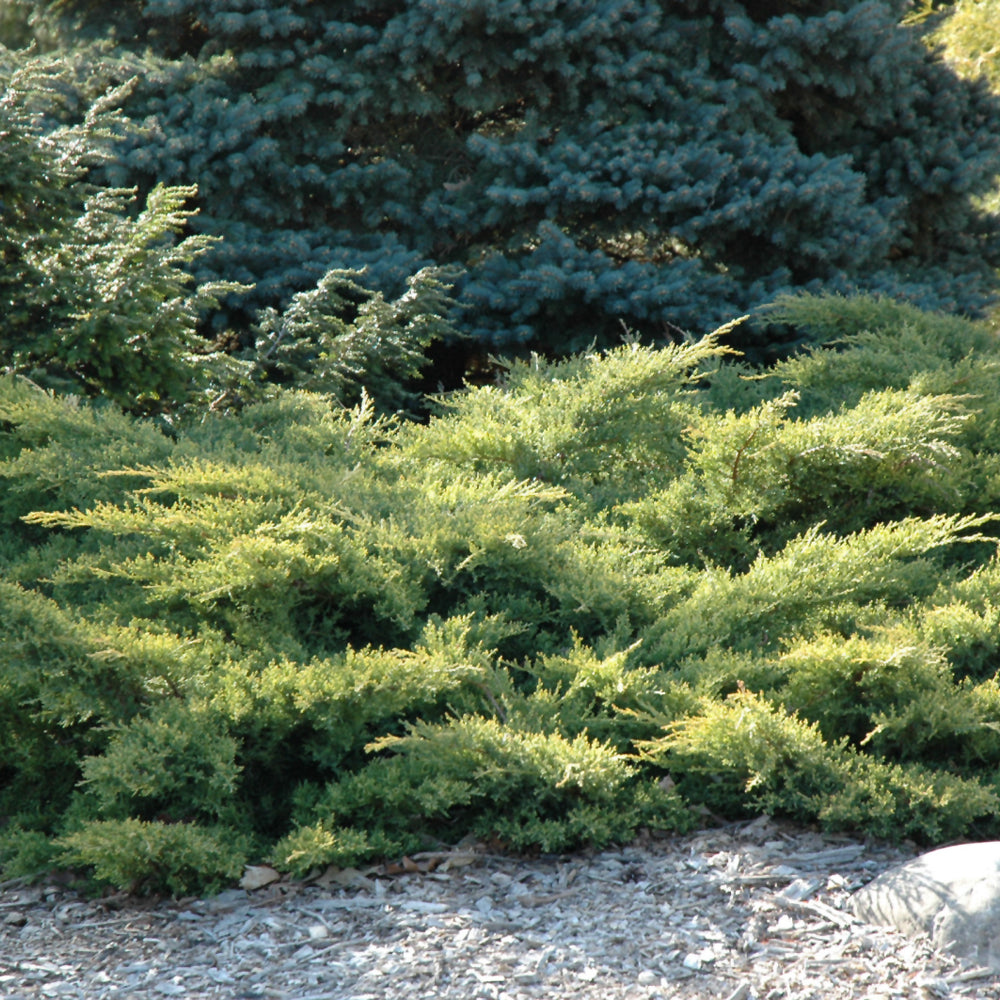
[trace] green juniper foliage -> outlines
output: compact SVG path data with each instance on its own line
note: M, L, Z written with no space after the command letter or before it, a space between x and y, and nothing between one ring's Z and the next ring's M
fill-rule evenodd
M959 0L947 8L947 14L936 23L932 39L943 47L946 61L964 76L971 78L985 77L994 91L1000 90L1000 53L997 48L995 31L1000 8L996 0Z
M21 0L40 43L73 67L79 93L136 78L124 108L131 127L99 174L112 186L198 185L196 232L225 238L189 264L198 279L252 283L251 294L229 302L213 322L235 325L243 348L262 335L252 331L258 308L285 310L294 294L314 290L330 270L366 268L370 287L394 301L408 277L429 266L459 268L456 323L479 340L512 349L524 343L562 353L616 340L621 322L667 340L686 330L702 333L791 289L877 291L927 307L978 313L996 289L996 219L976 200L993 186L1000 146L1000 105L982 84L961 77L928 46L906 0L804 0L793 5L637 0L459 0L344 3L333 0L131 0L111 6L79 0ZM739 335L759 352L796 333L756 323ZM24 40L19 20L4 29L10 46Z
M445 269L425 268L406 279L406 292L389 302L382 293L365 288L363 272L334 269L327 272L313 289L295 295L282 313L270 307L260 312L253 347L235 353L242 361L240 395L247 397L246 381L254 385L250 399L274 385L292 385L315 392L329 392L346 402L355 402L363 391L373 395L384 410L394 411L423 403L405 384L416 380L427 362L426 350L436 341L455 340L460 335L447 317L453 302L447 291L456 274Z
M838 829L930 842L1000 833L1000 622L996 528L1000 451L995 383L1000 347L990 326L873 298L785 298L774 312L814 332L821 346L762 370L731 362L724 333L660 350L631 343L558 361L511 362L502 382L446 396L427 425L381 415L366 394L349 408L329 394L275 384L264 398L164 425L104 404L57 395L12 375L0 380L0 723L0 866L15 874L65 865L134 891L199 892L232 882L245 863L267 861L290 873L370 861L473 835L515 850L553 851L625 841L641 828L686 829L705 811L732 817L763 810Z
M361 854L412 851L432 833L452 835L457 822L478 836L499 837L511 848L535 847L552 852L588 842L605 843L631 834L642 823L681 828L690 821L676 797L658 788L650 778L642 780L631 763L603 744L581 735L569 740L558 733L523 732L512 724L470 715L439 725L416 724L403 736L387 736L367 747L371 752L394 750L396 757L376 759L359 772L327 787L310 808L315 821L300 827L275 847L278 863L301 873L318 864L339 863L358 857L358 849L345 853L341 830L360 823L370 841Z
M682 774L682 789L719 811L749 810L780 813L803 819L819 818L829 829L861 830L879 837L899 838L913 835L934 841L949 840L964 833L974 821L995 812L998 803L996 791L986 782L967 779L945 770L932 770L917 764L899 765L856 753L843 741L824 741L818 726L803 720L751 692L740 690L723 701L707 701L697 713L667 725L665 736L639 745L641 758Z
M313 289L294 295L284 310L264 309L255 317L253 342L242 345L230 330L213 342L205 339L203 323L224 297L231 303L252 289L232 281L196 281L190 271L219 244L219 237L197 232L196 186L156 184L140 199L135 188L110 187L93 181L99 167L114 161L128 131L119 107L137 85L134 79L99 96L90 107L79 107L72 68L56 58L22 58L0 50L0 299L5 323L0 335L0 367L48 388L107 398L134 412L153 413L238 405L268 397L280 384L333 393L352 403L367 391L387 411L420 405L409 385L421 375L427 349L434 341L460 337L447 315L453 303L448 290L457 274L446 268L424 268L408 278L402 293L390 299L367 286L363 271L331 269Z
M215 238L194 234L175 241L196 210L184 207L196 194L196 187L156 185L147 193L142 210L133 211L137 191L85 183L88 172L111 158L114 142L121 139L122 123L116 108L130 90L127 84L102 95L93 105L73 114L72 124L52 124L72 111L71 74L57 63L34 59L22 65L0 48L0 246L0 303L5 321L0 336L0 366L50 388L90 395L102 394L133 410L152 411L188 400L215 362L197 328L199 315L241 287L232 282L195 283L186 268L212 246Z

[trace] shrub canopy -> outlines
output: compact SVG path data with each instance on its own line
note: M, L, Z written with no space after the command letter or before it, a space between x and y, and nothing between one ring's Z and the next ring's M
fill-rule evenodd
M938 842L965 835L997 835L1000 713L995 515L1000 497L996 334L986 326L872 298L794 297L775 305L774 317L838 342L761 370L727 360L723 334L660 350L633 344L558 361L512 362L503 383L448 396L426 426L378 416L368 397L350 409L321 394L288 388L259 403L163 428L107 405L78 403L14 378L0 379L0 559L0 863L13 874L52 865L81 867L118 886L185 892L226 884L247 860L268 860L291 873L393 855L471 834L516 849L559 850L628 839L641 827L684 829L705 809L732 817L763 809L841 829Z

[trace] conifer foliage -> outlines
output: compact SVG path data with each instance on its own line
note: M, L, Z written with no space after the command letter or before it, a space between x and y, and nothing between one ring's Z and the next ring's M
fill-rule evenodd
M761 810L844 830L930 842L1000 834L1000 560L1000 352L995 325L913 304L977 311L992 295L996 229L984 202L1000 149L997 106L984 87L954 78L886 0L801 0L791 11L758 4L624 0L413 2L401 0L132 0L114 9L81 0L20 0L0 15L1 36L21 44L33 33L49 54L0 50L0 639L0 868L8 878L62 867L132 891L203 892L232 882L249 861L294 873L385 858L470 835L515 850L559 851ZM403 420L429 344L461 335L560 348L604 336L622 318L672 339L664 348L625 343L504 362L495 382L436 397L425 424ZM731 358L746 329L795 330L815 346L774 362ZM232 318L245 316L212 351L203 320ZM678 334L729 321L704 337Z
M135 129L104 172L112 185L197 184L200 230L226 239L195 265L199 276L254 283L255 292L233 308L285 307L292 294L312 288L331 268L367 268L371 287L393 297L424 266L458 265L464 275L457 290L462 329L493 344L529 343L562 352L617 337L619 320L654 337L707 330L790 289L879 291L928 307L977 313L993 295L996 221L972 207L998 171L1000 120L997 100L981 85L960 79L927 49L902 0L808 0L790 5L693 0L671 5L652 0L440 0L280 0L134 0L114 5L33 0L45 37L69 49L88 37L103 40L77 59L82 82L139 78L125 109Z
M0 864L10 876L64 866L135 891L197 892L233 882L246 862L268 861L290 874L390 857L471 835L514 850L556 851L626 840L642 828L685 829L707 810L726 817L764 810L837 829L932 842L998 834L1000 719L997 510L1000 505L999 347L990 327L873 298L793 297L774 305L773 316L832 344L760 370L728 360L724 331L697 342L656 349L633 343L561 360L511 363L504 382L445 397L428 425L379 415L366 394L352 409L323 394L290 387L230 412L208 411L173 427L46 391L18 377L0 381Z
M933 21L935 29L932 37L935 42L941 45L946 61L964 76L973 79L979 77L985 78L995 93L1000 91L1000 53L997 49L996 38L996 27L1000 13L1000 6L996 0L980 0L976 2L960 0L947 9L947 14Z
M448 318L453 270L426 267L407 279L402 293L391 299L367 286L364 271L331 269L311 290L294 295L284 310L264 309L257 312L250 341L226 350L201 336L204 319L224 298L241 298L250 288L231 281L196 281L191 270L220 242L218 237L193 232L195 186L154 185L141 201L135 188L108 187L93 180L100 167L113 162L128 130L119 108L135 85L134 79L103 93L92 104L81 104L71 66L64 60L0 52L0 311L0 369L61 391L108 398L137 413L177 413L188 407L232 405L266 397L278 386L296 385L354 401L364 392L375 393L382 407L395 410L415 405L416 395L408 388L426 365L425 349L436 340L459 336Z
M108 92L88 107L75 108L69 72L57 62L33 59L22 62L0 53L0 293L0 364L5 370L66 391L105 396L143 412L186 401L210 370L209 350L198 330L199 316L219 303L219 295L240 290L232 281L197 285L186 268L215 241L207 236L181 234L194 211L186 207L196 188L156 184L148 193L142 211L133 211L137 191L87 183L87 173L110 158L122 125L117 106L128 91L128 84Z

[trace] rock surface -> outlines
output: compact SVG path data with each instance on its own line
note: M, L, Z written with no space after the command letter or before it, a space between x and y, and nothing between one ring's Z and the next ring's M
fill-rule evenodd
M1000 842L992 841L937 849L887 871L855 893L852 901L855 914L868 923L894 928L911 937L926 935L934 947L1000 972Z

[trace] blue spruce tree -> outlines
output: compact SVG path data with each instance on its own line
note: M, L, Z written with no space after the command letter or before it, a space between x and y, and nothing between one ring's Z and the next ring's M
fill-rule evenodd
M977 314L991 303L996 288L997 220L976 207L1000 170L1000 105L984 86L959 79L925 44L918 26L902 23L906 0L426 0L133 0L111 5L82 0L22 0L32 7L36 34L74 62L81 90L138 78L124 109L135 128L102 174L113 185L196 184L200 213L191 222L222 242L193 263L199 279L224 278L256 285L218 323L236 321L251 340L253 309L286 307L292 296L315 286L331 268L366 268L365 283L389 296L401 294L407 277L426 267L449 265L462 271L454 292L459 325L492 348L534 347L557 353L618 338L622 323L656 339L703 331L792 289L880 292L927 307ZM758 352L779 332L748 324L742 346Z

